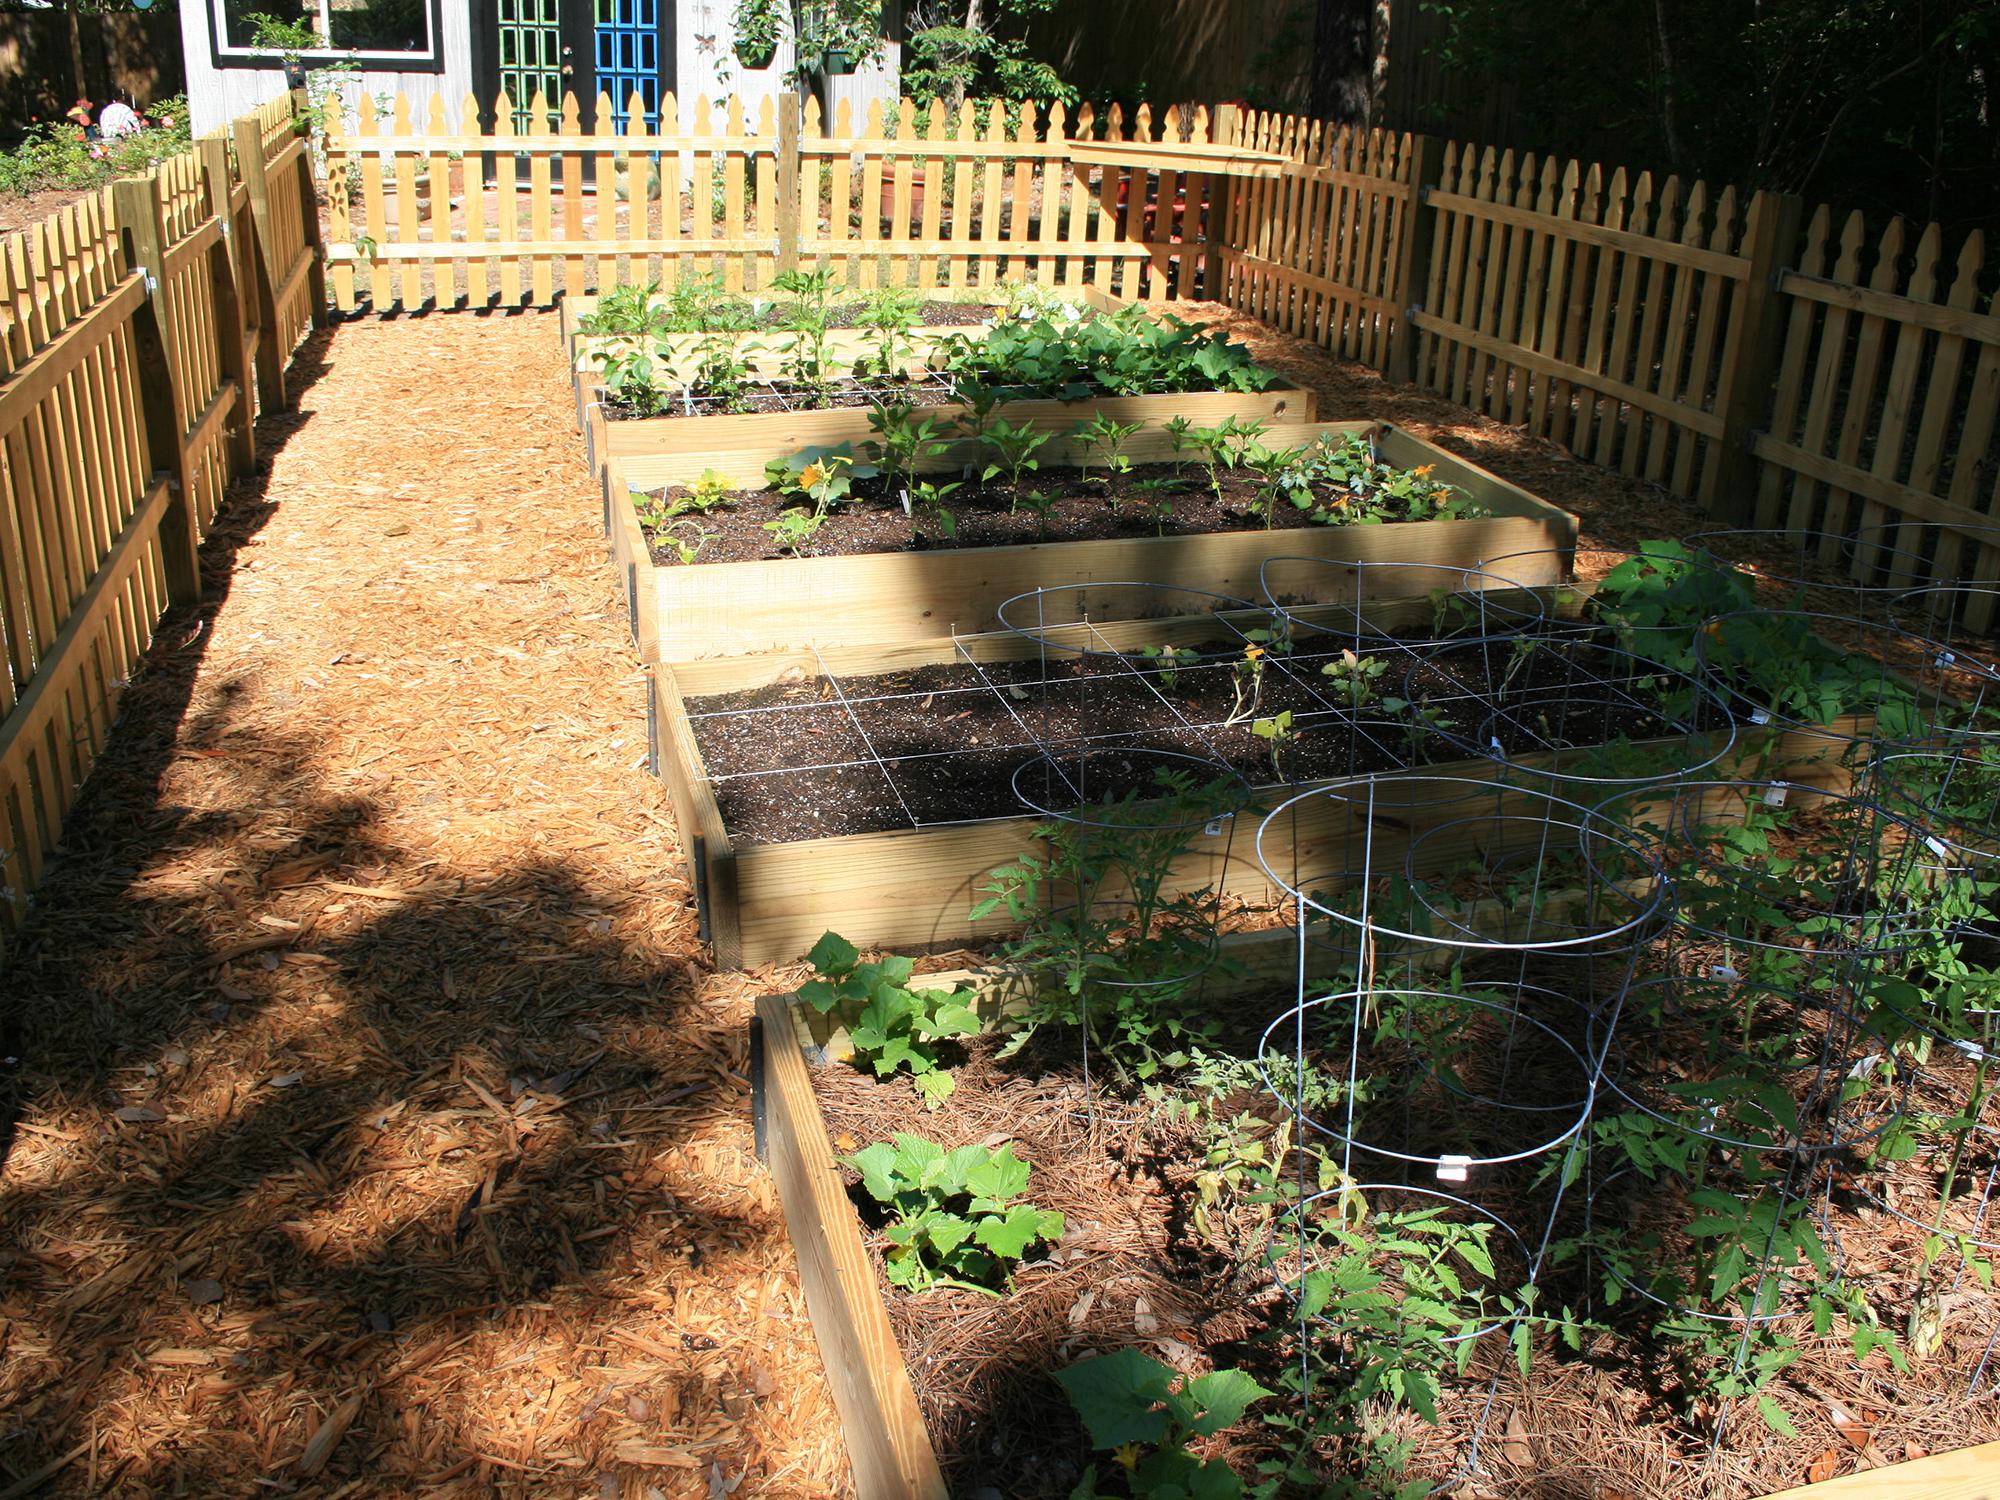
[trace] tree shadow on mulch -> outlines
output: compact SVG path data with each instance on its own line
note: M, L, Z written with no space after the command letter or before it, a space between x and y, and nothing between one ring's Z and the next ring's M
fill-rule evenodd
M591 1388L563 1395L542 1356L601 1339L626 1302L651 1312L653 1406L707 1414L751 1376L706 1334L667 1344L673 1313L651 1304L663 1271L748 1249L772 1232L693 1174L677 1196L650 1161L742 1112L740 1062L709 1016L685 1016L692 975L615 926L562 858L534 860L483 878L442 875L384 832L383 808L327 766L308 711L281 732L237 716L256 699L243 680L195 686L236 558L269 521L268 463L238 484L202 553L206 600L167 618L85 793L5 980L4 1172L0 1192L0 1491L111 1494L379 1493L450 1481L486 1492L592 1480L578 1437L574 1413ZM162 791L185 758L212 762L214 806L175 805ZM340 893L303 923L272 913L307 881ZM266 454L311 417L284 412L258 428ZM300 351L293 378L309 385L327 356L323 333ZM507 1394L548 1407L530 1420L497 1408ZM545 1421L557 1442L509 1441Z

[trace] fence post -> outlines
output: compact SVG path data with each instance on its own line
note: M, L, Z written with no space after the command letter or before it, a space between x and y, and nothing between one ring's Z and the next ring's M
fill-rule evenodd
M798 270L803 208L800 199L802 112L802 95L788 90L777 97L776 186L778 225L777 272L781 274Z
M297 155L295 173L298 208L304 240L312 255L307 274L310 291L310 316L314 329L323 329L329 325L325 251L318 213L318 201L313 170L308 111L310 106L306 88L300 87L291 91L292 128L307 144ZM259 138L259 159L262 164L261 132ZM329 194L336 189L329 181ZM331 107L340 108L337 98Z
M1384 292L1395 318L1383 371L1389 381L1406 384L1416 379L1417 332L1410 315L1420 307L1428 279L1437 217L1428 200L1428 193L1441 177L1443 142L1426 135L1412 135L1404 166L1409 195L1405 211L1408 215L1391 284Z
M182 440L187 424L159 313L163 295L164 229L156 175L143 177L118 179L113 185L113 211L129 269L145 276L148 291L131 318L136 386L142 402L145 438L151 470L167 474L172 492L160 529L164 570L171 604L197 604L201 596L198 555L199 537L191 469Z
M1243 179L1227 173L1211 178L1210 284L1204 286L1204 296L1227 305L1235 268L1232 259L1233 209L1236 191ZM1240 144L1242 132L1242 107L1231 102L1216 105L1211 117L1211 140L1218 147Z
M254 253L252 283L257 309L257 322L262 334L258 342L256 369L259 401L267 412L287 408L289 403L284 380L285 357L281 348L275 297L282 270L276 265L269 186L259 127L254 117L241 117L232 123L238 171L246 188Z
M217 133L197 141L210 209L221 225L221 237L207 256L217 321L218 365L221 376L236 383L236 407L231 427L231 461L234 474L248 473L255 463L253 395L250 382L251 360L238 286L236 253L238 228L233 216L233 179L229 166L229 149L227 140Z
M1727 507L1747 520L1754 512L1753 477L1756 463L1753 447L1756 432L1768 423L1774 373L1785 333L1784 308L1778 285L1785 259L1796 251L1802 211L1802 200L1792 195L1759 190L1750 201L1741 253L1750 265L1732 307L1717 388L1717 412L1722 422L1719 463L1711 471L1715 481L1698 496L1709 513L1721 513Z

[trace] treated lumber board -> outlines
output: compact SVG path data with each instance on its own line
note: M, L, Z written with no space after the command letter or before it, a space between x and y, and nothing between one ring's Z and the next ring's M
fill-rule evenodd
M2000 516L1974 510L1832 457L1760 433L1754 440L1754 456L1790 472L1866 498L1902 512L1904 516L1960 529L1974 535L2000 524Z
M1271 557L1304 556L1337 561L1473 566L1483 557L1566 548L1565 527L1552 520L1504 516L1490 519L1283 532L1250 531L1196 536L1051 543L1009 547L638 569L637 581L653 597L636 607L635 627L655 660L679 662L800 644L829 645L861 641L894 642L995 629L1005 600L1038 588L1089 583L1145 582L1197 587L1239 598L1260 599L1260 568ZM637 533L637 517L614 499L617 522ZM632 555L645 557L643 535L638 534Z
M778 1190L799 1263L801 1279L847 1442L857 1493L869 1500L945 1500L948 1494L862 1239L858 1219L838 1172L824 1122L783 996L763 996L756 1007L762 1034L762 1104L768 1166Z
M72 687L78 686L91 665L89 658L105 617L122 599L126 585L159 535L170 497L170 482L162 476L150 486L117 539L94 569L89 583L70 610L0 728L0 779L19 785L28 782L27 765L32 752L41 744L45 729Z
M144 275L132 273L111 293L36 350L29 360L7 376L0 388L0 431L12 432L24 424L28 412L60 384L80 362L106 344L115 326L127 320L133 309L148 298Z
M1890 292L1790 270L1783 272L1777 287L1781 294L1875 316L1982 343L2000 344L2000 315L1906 297Z
M586 428L602 457L613 556L627 590L630 622L644 660L678 662L806 645L885 644L997 629L999 605L1016 594L1058 585L1139 581L1186 586L1255 601L1262 600L1261 568L1272 557L1303 556L1333 561L1474 566L1484 559L1546 550L1552 563L1575 546L1577 518L1495 475L1393 426L1360 422L1299 425L1286 433L1297 437L1377 428L1379 450L1388 462L1406 466L1431 463L1439 479L1464 489L1495 513L1490 518L1377 526L1039 543L1014 546L655 567L627 490L694 479L704 467L721 466L714 452L678 459L678 477L659 460L639 460L603 450L606 425L586 410ZM761 483L765 450L737 468ZM1378 597L1394 591L1395 574L1370 582ZM1552 575L1511 579L1530 585L1561 581Z
M1945 1453L1773 1493L1762 1500L2000 1500L2000 1441Z

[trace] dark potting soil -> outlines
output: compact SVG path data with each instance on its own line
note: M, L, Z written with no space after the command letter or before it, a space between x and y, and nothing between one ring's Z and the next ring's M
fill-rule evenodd
M1014 500L1006 484L965 483L945 499L955 518L955 535L945 538L935 517L921 511L906 515L899 499L881 495L879 480L856 484L856 499L836 510L807 549L810 555L839 556L1032 544L1042 542L1194 535L1266 529L1266 520L1249 477L1225 472L1219 497L1208 487L1205 474L1186 466L1172 492L1156 497L1141 487L1150 481L1175 478L1172 464L1142 465L1121 476L1094 472L1087 482L1068 469L1024 476L1024 495L1040 489L1054 498L1046 519ZM711 533L693 565L770 559L786 556L764 525L786 509L773 491L739 491L728 505L692 519ZM1305 513L1285 502L1272 517L1272 530L1305 530L1317 526ZM677 554L649 527L648 542L657 566L680 566ZM692 534L682 524L671 536L685 542Z
M1254 787L1281 785L1466 760L1496 740L1509 756L1683 732L1639 694L1598 686L1625 669L1617 655L1577 643L1539 647L1506 685L1509 703L1496 713L1487 683L1502 681L1513 649L1507 642L1453 648L1424 659L1394 659L1357 710L1320 668L1340 660L1339 647L1314 647L1266 664L1259 694L1239 696L1244 643L1217 638L1174 669L1142 655L1051 653L1043 660L932 666L863 678L816 677L688 701L694 735L731 838L742 845L769 844L1059 810L1063 783L1040 758L1044 747L1062 747L1066 766L1084 741L1196 759L1197 780L1233 772ZM1144 754L1091 757L1094 793L1151 790L1160 759ZM1451 727L1444 734L1423 731L1382 705L1394 696L1427 706ZM1277 744L1252 732L1253 722L1291 712L1291 735Z

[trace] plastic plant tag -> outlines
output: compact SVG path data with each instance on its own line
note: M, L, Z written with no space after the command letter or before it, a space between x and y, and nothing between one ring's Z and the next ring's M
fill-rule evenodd
M1768 724L1772 718L1769 711L1763 708L1757 708L1752 710L1750 717L1752 723L1760 726Z
M1990 1055L1977 1043L1966 1039L1960 1039L1953 1042L1953 1046L1962 1053L1976 1062L1983 1061Z
M912 504L908 490L905 488L900 491L901 504L906 517L911 517L913 513Z
M1870 1054L1858 1060L1847 1072L1847 1079L1861 1082L1871 1076L1882 1060L1882 1056L1879 1052Z
M1941 840L1934 836L1926 835L1923 840L1926 846L1940 859L1949 859L1950 855L1949 847Z
M1948 668L1954 666L1956 661L1955 653L1949 650L1943 650L1937 655L1935 664L1941 668Z
M1225 817L1217 817L1204 826L1204 836L1212 838L1221 836L1226 819Z
M1505 749L1497 737L1490 737L1489 742L1491 750L1501 759L1506 759Z
M1768 805L1776 807L1785 805L1788 793L1787 783L1782 782L1772 782L1766 791L1763 800Z
M1710 976L1714 979L1725 982L1735 982L1741 978L1740 972L1733 966L1728 964L1716 964L1711 967Z
M1470 1164L1470 1157L1461 1155L1447 1155L1440 1158L1436 1170L1437 1180L1462 1183L1467 1181Z

